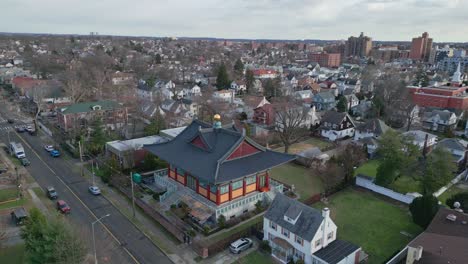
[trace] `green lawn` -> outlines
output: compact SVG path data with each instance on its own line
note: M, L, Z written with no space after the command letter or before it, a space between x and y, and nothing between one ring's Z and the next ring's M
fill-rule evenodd
M366 176L372 177L376 178L375 177L377 173L377 169L379 165L379 161L377 160L369 160L369 161L365 163L356 169L354 173L355 176L359 174L362 174Z
M314 195L323 192L323 182L318 176L314 174L312 170L308 169L303 166L292 163L289 163L272 169L270 174L272 178L290 185L294 185L295 189L299 194L302 201L309 198Z
M451 187L443 193L438 197L439 201L441 201L442 204L445 205L446 200L452 196L458 193L464 192L468 192L468 189L463 189L457 186L458 185L454 185Z
M17 207L23 206L25 205L27 200L23 198L24 199L16 200L11 202L0 204L0 210L12 208Z
M271 256L267 255L257 251L254 251L239 259L234 263L237 264L268 264L275 263Z
M2 202L10 200L17 198L18 193L18 189L16 188L10 188L6 189L1 189L0 192L0 202Z
M0 263L11 264L20 264L25 263L25 250L24 245L20 244L22 245L18 245L0 249Z
M422 231L420 227L414 224L407 209L386 202L380 199L368 192L364 192L349 188L330 197L327 206L331 211L331 215L338 227L338 238L349 241L361 246L365 252L369 254L369 263L382 263L393 254L402 248L417 235ZM322 203L317 203L314 207L322 208L326 206ZM401 234L402 231L413 235L413 237L408 237Z
M403 194L415 192L422 193L422 189L423 189L420 181L417 181L412 178L408 176L401 176L389 186L389 188L395 191Z

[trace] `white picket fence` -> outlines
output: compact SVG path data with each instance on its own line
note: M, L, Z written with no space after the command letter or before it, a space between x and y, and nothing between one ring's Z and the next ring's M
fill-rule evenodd
M410 194L403 194L396 192L392 190L375 184L373 179L369 179L358 175L357 177L356 175L356 185L373 191L380 194L401 202L405 203L406 204L410 204L417 196Z

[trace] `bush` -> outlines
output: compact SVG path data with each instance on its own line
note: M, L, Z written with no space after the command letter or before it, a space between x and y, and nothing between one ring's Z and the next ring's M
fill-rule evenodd
M268 241L266 240L262 240L260 243L259 247L260 251L265 252L263 253L271 254L271 246L270 246Z
M172 209L176 209L177 207L177 205L175 204L173 204L169 207Z
M218 226L221 228L225 228L226 226L226 219L224 215L220 215L218 218Z
M203 228L203 234L206 236L210 233L211 229L208 225L204 225Z
M468 192L461 192L463 193L458 193L453 195L449 198L446 201L446 205L450 207L450 208L454 208L454 204L455 202L459 202L461 204L460 209L461 209L465 212L468 212Z
M431 194L420 197L415 198L411 204L409 208L413 218L413 222L425 229L430 223L438 210L438 199Z

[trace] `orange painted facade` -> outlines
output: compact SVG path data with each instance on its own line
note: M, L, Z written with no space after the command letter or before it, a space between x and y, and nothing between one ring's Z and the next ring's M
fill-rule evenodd
M231 199L237 198L238 197L243 196L243 190L241 187L240 189L234 190L232 191L231 195Z
M198 190L199 194L203 196L207 197L207 190L205 188L201 187L199 187Z
M256 187L257 188L255 183L253 184L247 185L246 188L246 194L250 193L251 192L256 191Z
M223 203L229 201L229 193L224 194L220 195L220 203Z
M217 197L215 193L210 193L210 200L214 202L216 202L216 199Z
M185 177L181 175L177 174L177 181L183 184L185 183Z

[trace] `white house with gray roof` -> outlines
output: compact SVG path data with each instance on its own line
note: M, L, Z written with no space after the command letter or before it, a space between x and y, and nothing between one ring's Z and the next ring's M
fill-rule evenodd
M434 131L445 132L450 130L454 130L456 126L458 120L456 114L447 110L434 110L425 112L423 116L422 121L423 128Z
M361 248L351 243L336 239L337 233L337 227L330 217L330 212L328 208L324 208L322 212L290 198L284 195L279 194L275 198L267 212L265 213L263 226L264 232L264 240L268 241L272 249L272 255L282 263L287 263L292 260L296 261L301 259L307 264L345 264L358 263Z

